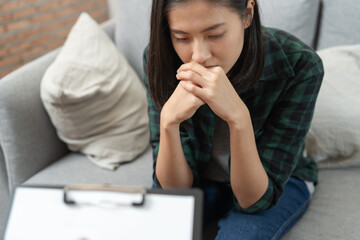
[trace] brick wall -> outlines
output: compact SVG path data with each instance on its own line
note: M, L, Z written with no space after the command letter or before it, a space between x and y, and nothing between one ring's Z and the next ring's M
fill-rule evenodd
M82 11L87 12L100 23L108 19L107 0L0 0L0 78L24 64L63 44L68 33Z

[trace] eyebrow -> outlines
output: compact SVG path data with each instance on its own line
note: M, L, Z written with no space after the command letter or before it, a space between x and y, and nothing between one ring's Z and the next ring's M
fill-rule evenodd
M225 23L218 23L220 24L216 24L209 27L203 30L202 29L202 33L212 30L213 30L223 25L225 25ZM180 30L172 29L171 29L171 33L172 32L176 34L190 34L188 33Z

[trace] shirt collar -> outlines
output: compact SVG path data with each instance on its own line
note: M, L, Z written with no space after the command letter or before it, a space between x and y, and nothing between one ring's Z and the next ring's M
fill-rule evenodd
M240 94L241 99L244 101L258 94L259 88L259 84L262 82L270 81L272 80L287 79L291 78L295 76L295 74L281 43L279 41L274 35L274 31L270 28L263 27L264 40L265 50L265 54L264 65L262 73L258 82L250 89Z
M260 81L280 79L285 79L290 78L295 76L293 69L289 62L287 55L284 51L283 47L277 38L272 34L274 32L270 29L263 26L263 30L265 49L265 53L264 66L262 74L260 78Z

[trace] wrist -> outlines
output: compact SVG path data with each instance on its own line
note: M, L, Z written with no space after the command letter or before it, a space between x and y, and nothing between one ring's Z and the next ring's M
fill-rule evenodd
M249 112L246 108L246 111L242 111L237 114L233 114L232 118L228 119L227 121L229 128L230 129L239 130L243 130L248 128L252 125L251 121L251 117Z
M172 116L172 114L167 114L166 111L161 111L160 120L160 127L163 129L178 129L180 124L179 122L175 121L175 120Z

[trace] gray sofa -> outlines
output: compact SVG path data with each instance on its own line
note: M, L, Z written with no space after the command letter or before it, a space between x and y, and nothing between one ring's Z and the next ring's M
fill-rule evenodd
M54 60L59 50L59 48L29 63L0 80L0 237L4 230L4 226L9 210L10 199L15 187L21 184L58 184L62 185L70 183L105 183L151 187L152 181L152 152L150 147L134 161L123 165L115 171L109 171L101 169L93 164L83 155L69 151L64 143L60 141L41 102L40 95L40 82L46 69ZM358 207L360 178L360 168L354 168L323 169L319 170L319 181L309 209L300 221L285 235L284 239L327 239L360 239L360 211ZM115 19L105 23L101 26L117 44L118 48L124 53L137 72L141 76L141 52L147 41L149 6L150 1L136 0L134 1L119 1L119 10ZM359 38L352 36L342 36L342 40L337 40L337 36L328 36L327 32L323 33L327 27L332 27L332 18L346 22L354 22L353 26L357 26L359 19L356 8L348 2L339 1L344 6L336 11L331 7L336 1L327 0L316 6L315 16L308 17L316 23L308 26L315 36L306 39L309 45L324 48L336 44L345 44L360 43ZM210 240L216 228L206 228L203 237ZM265 24L271 26L276 26L276 20L266 19ZM299 38L303 34L308 37L308 32L301 32ZM294 33L290 25L290 29L284 29ZM294 2L309 2L303 0ZM357 0L349 2L355 4ZM330 18L326 11L330 11ZM265 15L266 9L262 9ZM295 29L303 29L296 26Z

